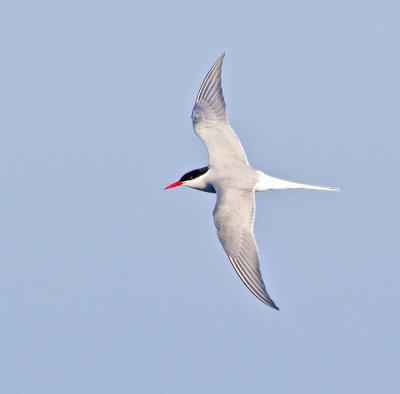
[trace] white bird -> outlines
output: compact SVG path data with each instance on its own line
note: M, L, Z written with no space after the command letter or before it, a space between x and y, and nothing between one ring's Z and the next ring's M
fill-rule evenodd
M207 147L209 156L209 166L193 170L183 175L180 180L166 187L168 189L182 185L202 191L217 194L216 203L213 214L218 237L229 259L240 278L252 293L262 302L275 309L280 310L268 294L261 275L258 251L253 230L255 214L255 192L273 189L289 189L298 188L322 190L340 190L335 188L307 185L284 180L273 177L252 168L249 163L241 143L229 123L221 86L221 66L225 54L222 54L207 74L199 90L192 113L192 118L194 130Z

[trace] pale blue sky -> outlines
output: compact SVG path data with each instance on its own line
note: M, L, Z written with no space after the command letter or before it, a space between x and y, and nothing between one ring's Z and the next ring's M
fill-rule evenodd
M0 392L7 393L396 393L400 391L399 239L400 95L400 3L393 1L314 1L196 2L100 1L36 2L4 1L0 7L1 58L0 79L1 136L0 363ZM270 295L281 309L278 313L257 300L241 283L219 244L212 219L215 196L187 189L162 190L185 172L208 164L206 150L192 129L190 114L197 91L206 73L221 53L226 51L222 80L230 121L241 140L254 167L275 176L306 183L342 187L342 193L310 191L274 191L257 194L256 231L263 275Z

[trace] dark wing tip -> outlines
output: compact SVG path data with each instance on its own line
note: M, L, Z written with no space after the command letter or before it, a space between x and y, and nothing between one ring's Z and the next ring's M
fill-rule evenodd
M192 115L193 122L196 123L201 120L205 119L212 120L216 120L226 122L227 120L226 108L221 85L221 70L223 59L226 53L223 53L217 60L207 74L202 84L198 93Z
M266 300L262 299L258 297L256 298L258 298L264 303L274 309L279 311L280 310L279 308L271 298L269 298Z
M277 305L271 300L270 299L271 303L269 306L270 306L274 309L279 311L280 309L281 308L277 307Z
M221 82L221 70L223 59L226 53L223 53L217 60L211 68L204 79L196 98L196 103L202 100L207 100L214 92L215 94L217 90L221 90L219 93L222 95Z
M240 258L236 259L228 255L229 259L231 262L236 272L242 281L246 286L260 301L274 309L279 311L279 309L275 303L270 297L265 288L264 282L262 281L261 274L249 271L249 267L244 260Z

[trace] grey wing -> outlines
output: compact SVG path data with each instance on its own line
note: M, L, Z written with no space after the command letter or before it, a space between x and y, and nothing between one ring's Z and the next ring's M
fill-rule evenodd
M229 124L221 84L221 68L224 55L223 53L210 70L204 80L200 88L192 113L192 120L195 133L200 137L208 149L210 165L221 164L234 163L238 162L248 164L245 152L239 140L234 131Z
M261 275L258 252L253 230L255 211L255 193L253 189L236 189L220 188L216 187L217 195L217 200L213 215L218 237L234 268L241 279L251 292L260 300L269 306L275 309L279 309L268 295Z

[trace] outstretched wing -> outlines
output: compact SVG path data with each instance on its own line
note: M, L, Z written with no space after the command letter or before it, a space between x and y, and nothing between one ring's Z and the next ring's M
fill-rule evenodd
M217 195L217 200L213 214L218 237L234 268L241 279L251 292L260 300L269 306L275 309L279 309L268 295L261 275L258 252L253 230L255 211L255 193L253 189L236 189L216 187Z
M198 93L192 113L192 120L195 133L200 137L208 149L209 157L209 165L236 163L240 162L249 165L246 155L240 141L229 124L221 84L221 68L223 59L225 54L222 54L210 70L204 80Z

